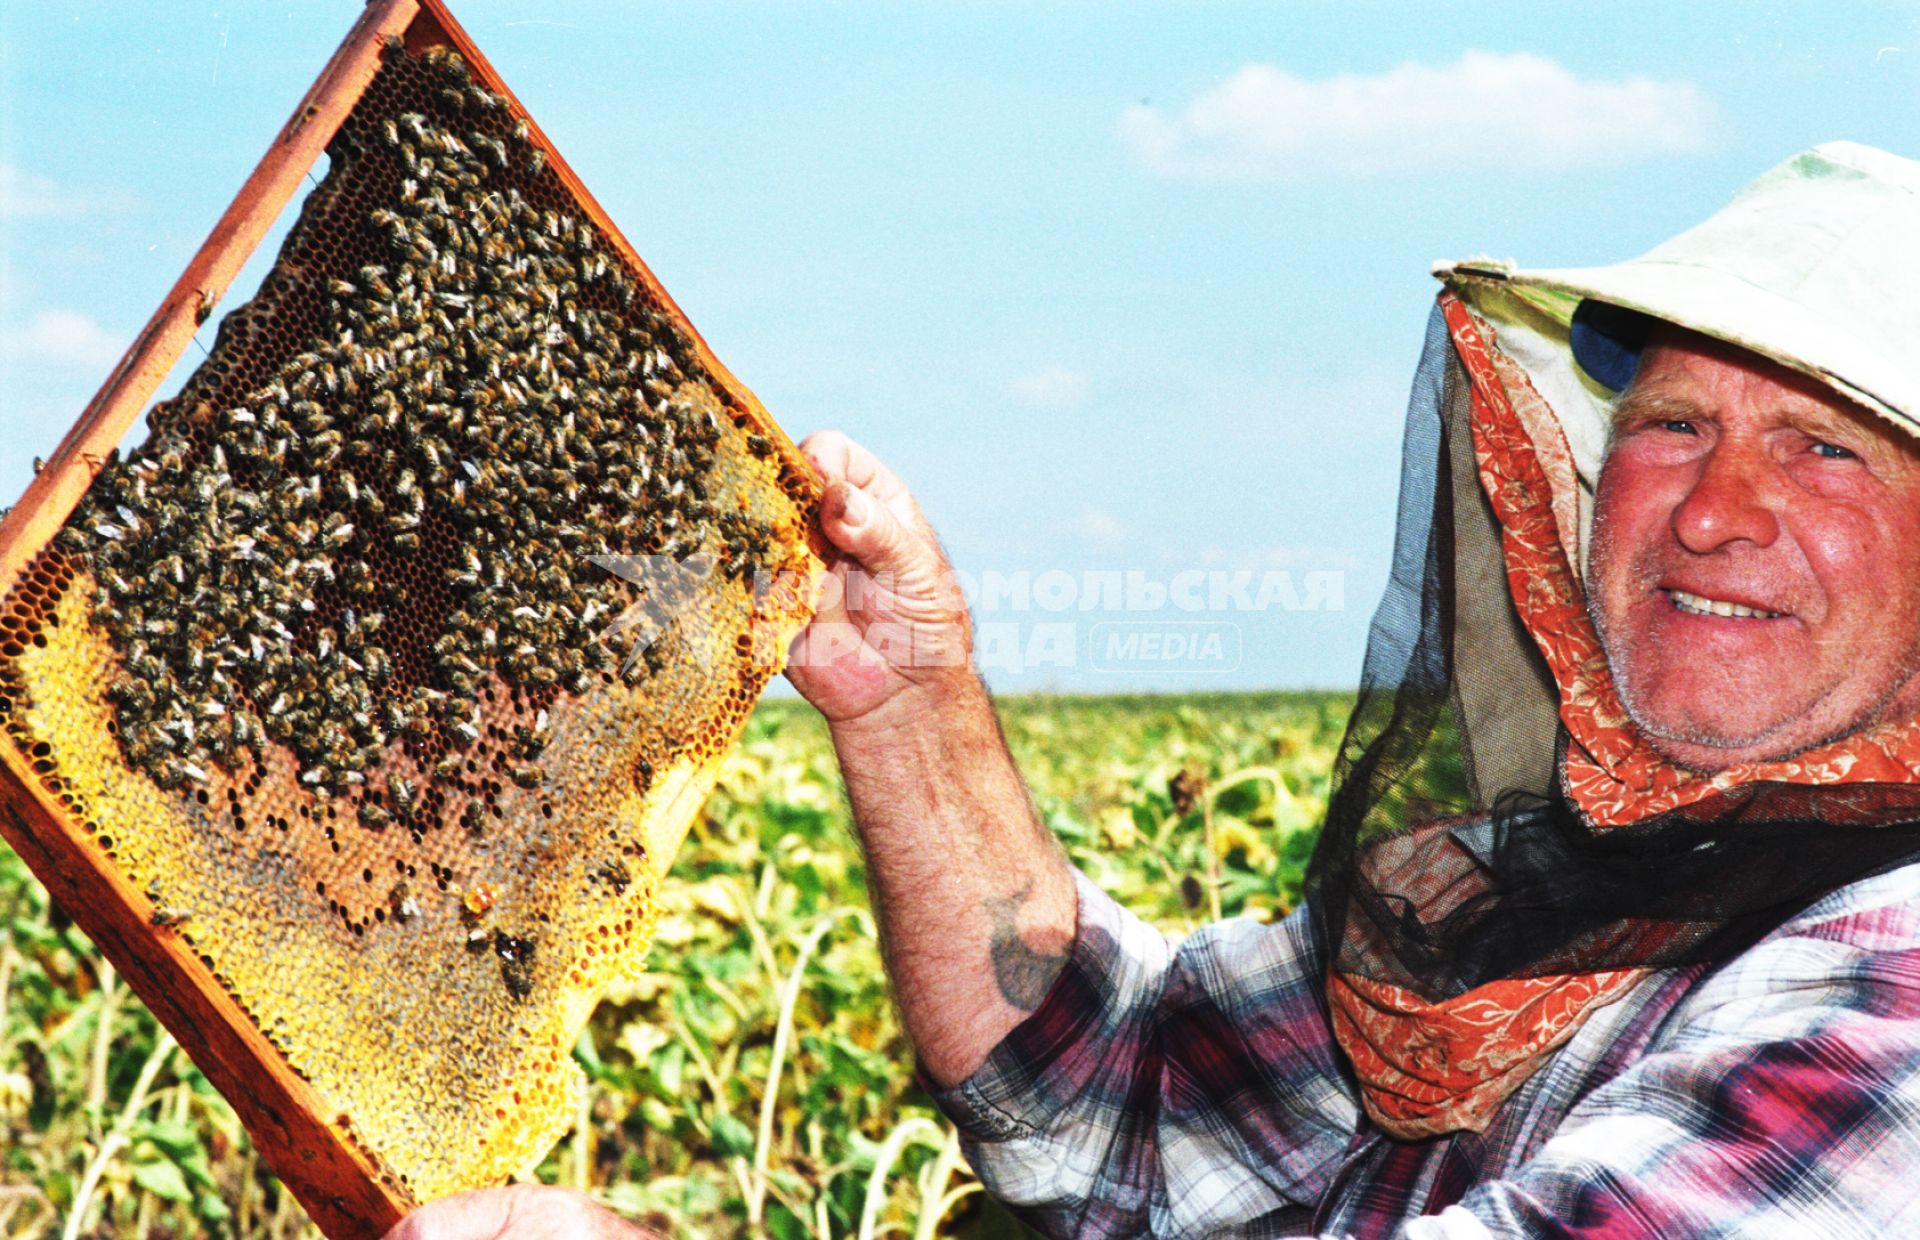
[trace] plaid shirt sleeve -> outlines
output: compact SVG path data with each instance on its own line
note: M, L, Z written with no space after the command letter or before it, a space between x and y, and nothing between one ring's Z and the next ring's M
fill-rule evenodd
M1207 1234L1226 1228L1298 1231L1323 1195L1359 1121L1358 1096L1336 1057L1319 994L1325 962L1303 913L1271 926L1237 919L1205 927L1175 950L1167 940L1078 874L1078 929L1068 963L1040 1008L1001 1042L978 1073L934 1098L959 1127L969 1160L988 1189L1039 1230L1053 1236Z

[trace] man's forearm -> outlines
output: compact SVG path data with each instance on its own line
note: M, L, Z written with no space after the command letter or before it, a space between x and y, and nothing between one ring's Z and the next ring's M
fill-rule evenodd
M1074 935L1076 905L1071 871L1055 840L1039 825L984 688L971 673L938 695L904 694L874 716L834 728L834 741L868 861L869 882L889 970L906 1025L925 1070L942 1085L956 1084L978 1068L994 1045L1039 1005L1064 963Z

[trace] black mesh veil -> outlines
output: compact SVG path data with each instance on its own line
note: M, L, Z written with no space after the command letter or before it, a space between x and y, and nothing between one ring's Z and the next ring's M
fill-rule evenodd
M1469 383L1441 312L1435 308L1409 401L1392 572L1371 629L1359 695L1339 751L1326 823L1309 871L1309 897L1337 971L1407 988L1430 1002L1451 998L1491 980L1714 960L1736 950L1829 890L1920 857L1920 785L1752 783L1626 826L1599 828L1560 791L1556 768L1564 743L1555 680L1512 605L1494 512L1479 482L1472 450Z

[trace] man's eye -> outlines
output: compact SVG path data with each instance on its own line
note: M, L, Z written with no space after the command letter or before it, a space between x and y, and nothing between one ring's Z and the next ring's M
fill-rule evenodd
M1695 433L1695 428L1692 422L1680 419L1663 419L1658 424L1660 428L1674 433L1691 435Z
M1824 458L1834 460L1845 460L1854 459L1856 454L1845 448L1835 444L1823 441L1816 441L1811 448L1813 453Z

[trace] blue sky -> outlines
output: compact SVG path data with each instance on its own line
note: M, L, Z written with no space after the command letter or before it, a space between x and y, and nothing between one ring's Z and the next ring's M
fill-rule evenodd
M1351 684L1390 546L1400 415L1432 292L1430 262L1484 251L1542 266L1626 258L1716 209L1737 186L1796 149L1839 136L1920 155L1920 3L1308 4L648 4L455 0L456 13L716 349L793 436L834 425L869 443L916 488L957 564L973 575L1055 572L1087 589L1088 573L1132 571L1163 585L1183 571L1288 573L1304 609L1199 615L984 609L1022 647L1039 624L1073 623L1075 644L996 659L997 687L1120 690ZM0 490L15 496L166 291L361 7L357 2L117 4L40 0L0 6ZM1231 628L1232 658L1101 669L1089 649L1092 623L1198 620Z

